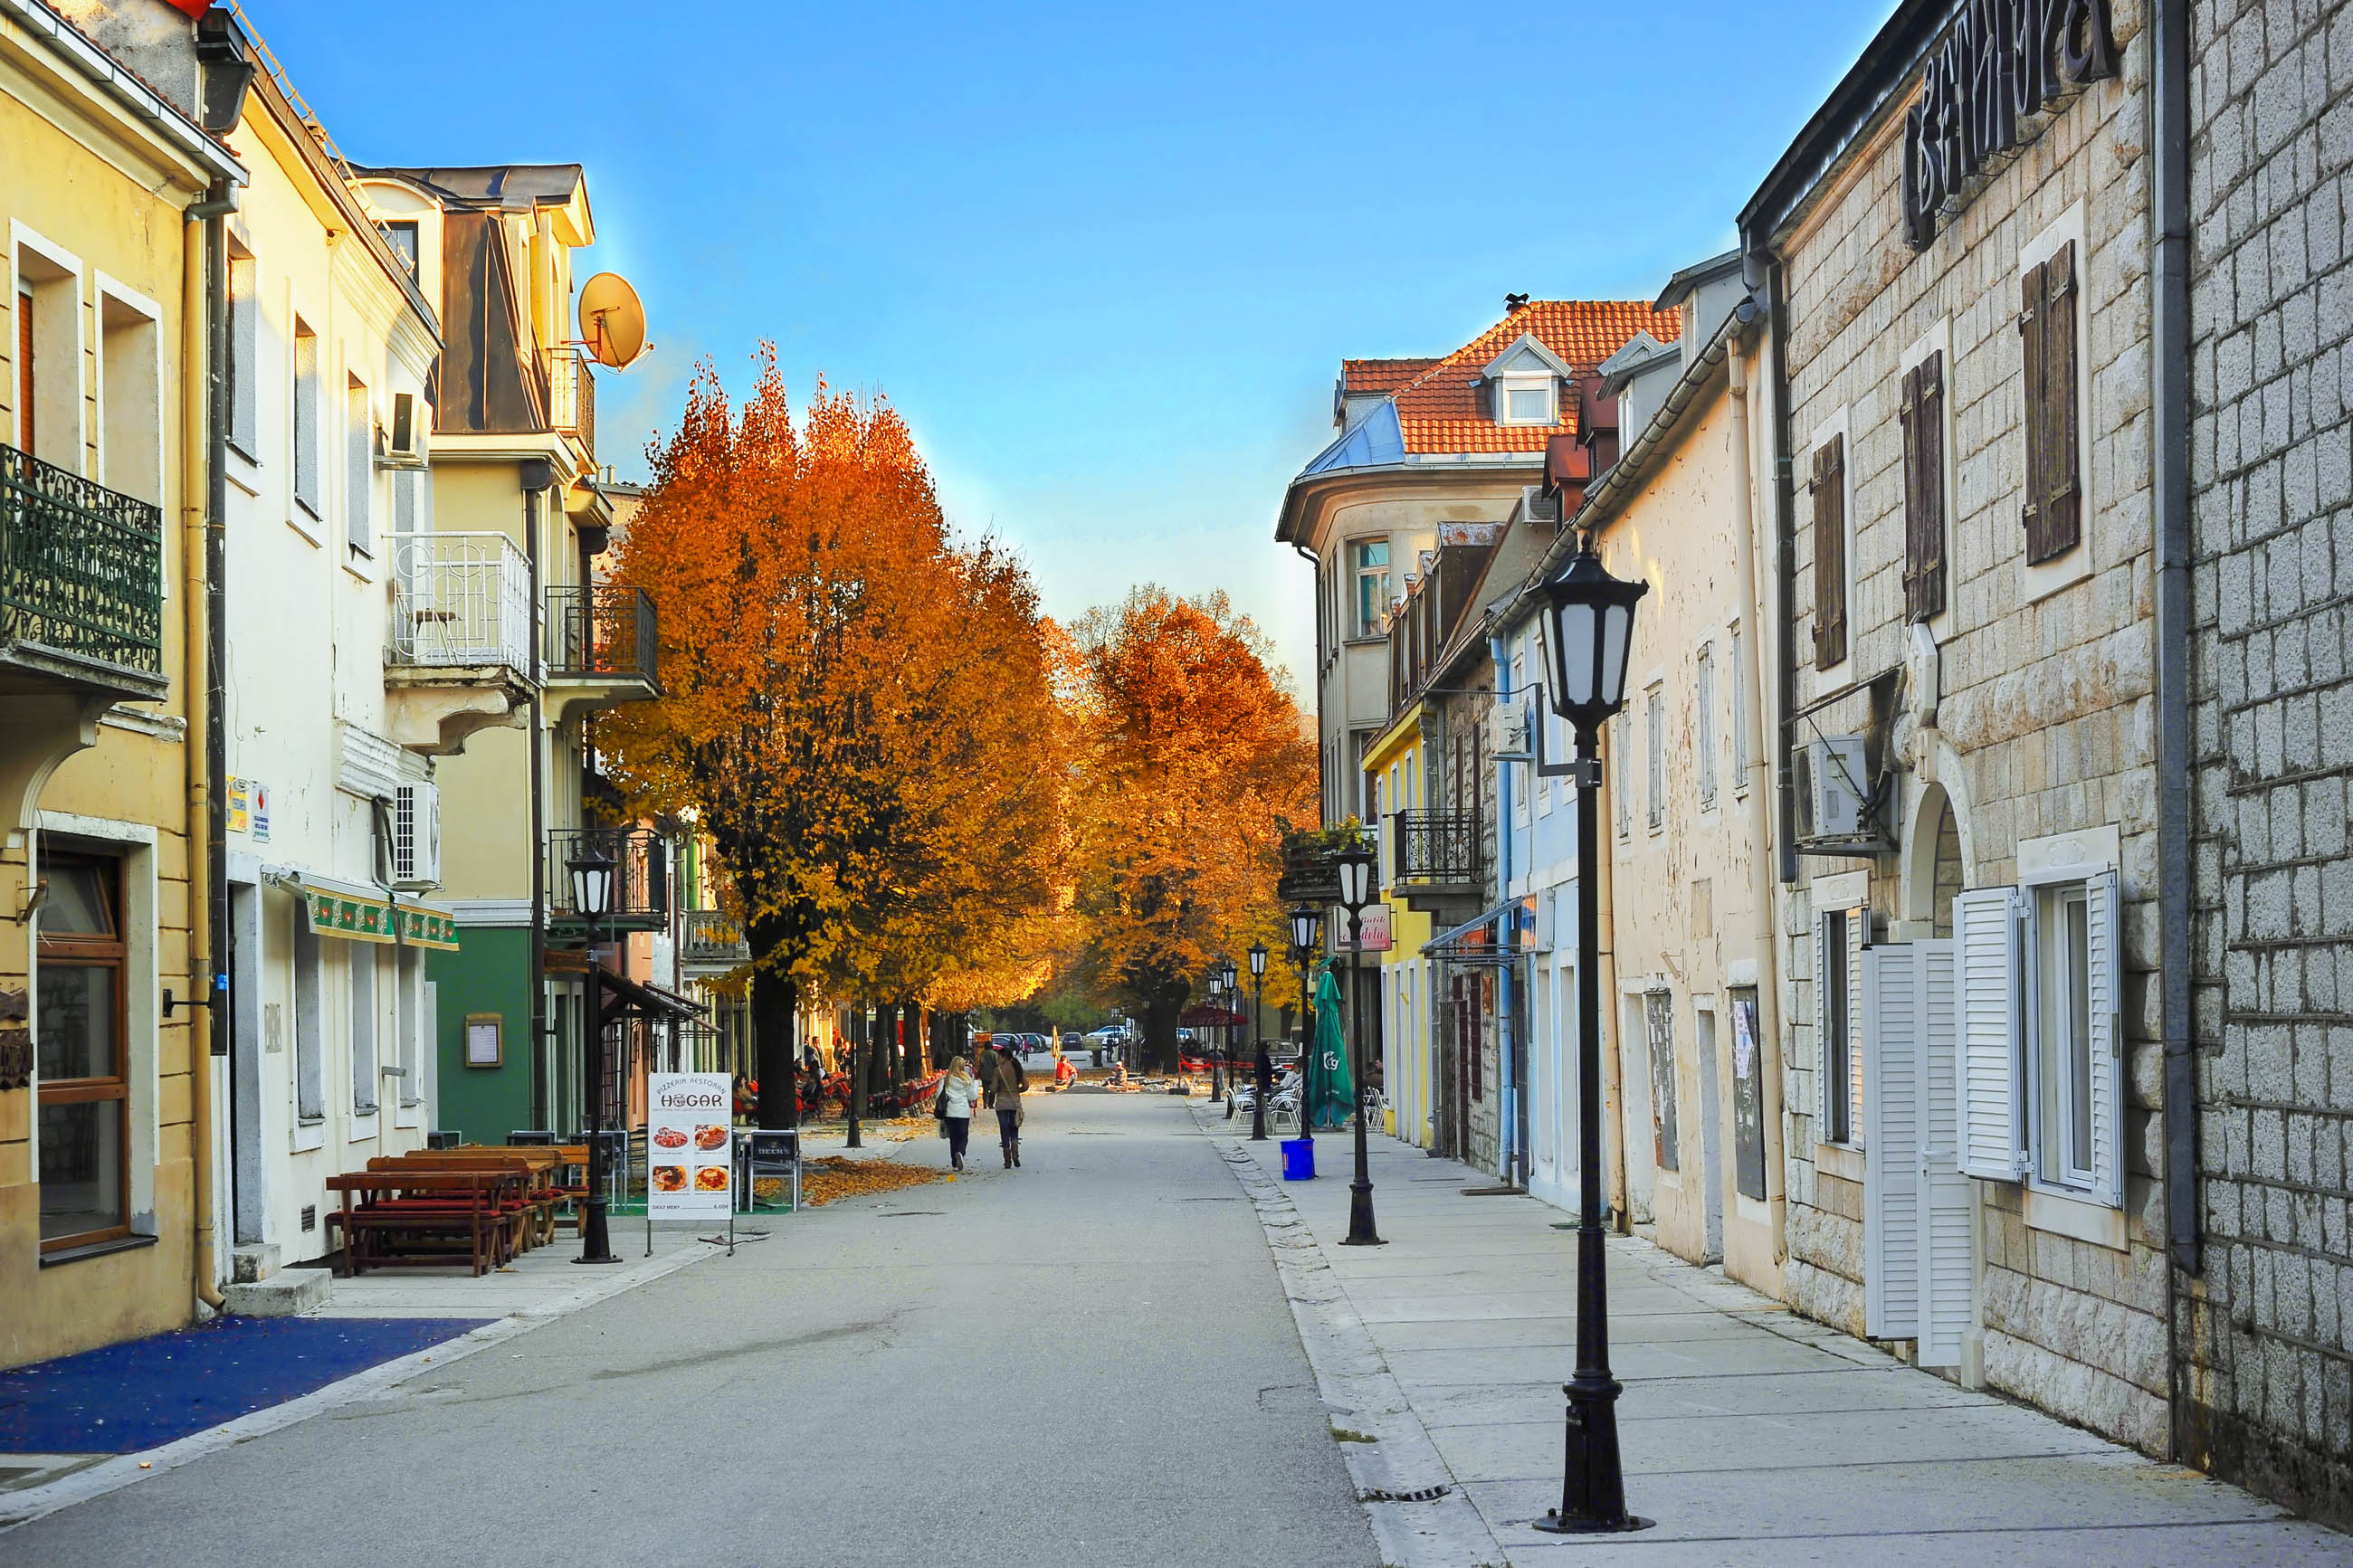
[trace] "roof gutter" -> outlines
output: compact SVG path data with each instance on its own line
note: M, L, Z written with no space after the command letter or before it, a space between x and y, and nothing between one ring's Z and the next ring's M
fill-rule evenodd
M47 40L61 58L120 106L154 130L163 139L200 163L211 176L242 184L249 182L248 171L224 145L38 0L0 0L0 20L11 21Z
M1434 484L1460 479L1466 474L1494 475L1523 469L1541 474L1546 456L1542 451L1486 454L1410 455L1402 461L1332 469L1294 477L1287 489L1273 536L1278 542L1297 543L1302 538L1302 513L1324 490L1342 489L1350 484L1387 479Z

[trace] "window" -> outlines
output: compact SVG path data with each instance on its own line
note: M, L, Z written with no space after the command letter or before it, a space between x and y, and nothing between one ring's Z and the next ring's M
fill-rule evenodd
M35 366L34 298L29 290L20 290L15 297L14 353L16 374L15 406L18 424L16 445L19 450L30 454L36 451L37 430Z
M1942 354L1937 351L1905 373L1900 406L1905 454L1905 561L1904 579L1907 621L1924 622L1942 613L1946 606L1944 439L1945 408Z
M374 424L369 389L354 377L348 384L346 404L346 531L350 548L366 554L373 552Z
M16 294L13 294L15 330L12 337L18 449L78 475L86 472L83 291L79 262L68 253L21 242L15 248Z
M313 520L322 516L320 426L321 369L319 339L307 324L297 318L294 333L292 405L294 500Z
M1736 624L1730 630L1730 668L1733 694L1735 792L1745 794L1748 784L1747 776L1751 763L1748 707L1750 696L1744 628Z
M377 963L375 945L352 942L349 946L351 1019L351 1061L353 1114L364 1116L377 1112Z
M42 852L39 869L50 893L39 914L35 1019L37 1042L40 1245L45 1251L110 1239L129 1233L129 1064L121 862L114 858Z
M1713 805L1717 793L1716 731L1715 721L1715 684L1712 645L1703 645L1697 654L1694 684L1694 700L1697 710L1695 730L1698 751L1697 782L1702 805Z
M99 300L101 482L112 489L158 506L163 502L163 417L161 390L160 331L153 308L101 289Z
M314 1125L324 1121L323 1048L324 1027L321 945L298 895L292 931L296 1113L300 1123Z
M1648 810L1647 827L1654 833L1662 829L1665 818L1666 765L1666 719L1663 689L1652 686L1648 696L1647 711Z
M1656 1165L1663 1171L1679 1171L1679 1142L1676 1108L1676 1071L1672 992L1662 990L1646 993L1643 1000L1650 1054Z
M1617 832L1620 841L1630 838L1631 810L1629 759L1631 748L1630 715L1622 712L1614 721L1611 752L1614 763L1612 787L1617 807Z
M397 1087L399 1105L406 1110L423 1103L422 1063L428 1014L421 953L415 948L402 946L396 954L396 1065L401 1069Z
M1858 1111L1862 1102L1862 1062L1855 1026L1860 999L1862 952L1867 942L1868 911L1862 909L1827 910L1817 919L1817 1023L1820 1044L1820 1115L1817 1142L1852 1145L1862 1143Z
M419 226L415 220L382 223L379 227L392 253L405 267L412 282L421 282L419 247Z
M232 251L228 265L229 351L227 371L229 385L227 440L231 446L249 460L259 461L258 405L258 353L259 310L258 292L258 262L250 256L240 256Z
M1541 378L1507 378L1501 383L1501 423L1508 425L1550 425L1557 422L1555 381L1549 376Z
M2036 1021L2040 1048L2035 1111L2038 1168L2045 1182L2086 1188L2094 1184L2093 1081L2094 1078L2088 897L2084 884L2040 889L2037 901L2041 1005Z
M2021 415L2025 429L2025 486L2021 513L2030 565L2049 561L2073 549L2082 541L2077 370L2078 327L2073 241L2024 274L2020 326L2023 341L2024 383Z
M1847 552L1843 435L1832 437L1813 452L1811 482L1813 565L1815 595L1814 637L1817 668L1827 670L1844 661L1848 654Z
M1388 540L1355 541L1350 546L1356 598L1353 636L1361 637L1381 635L1381 622L1389 602L1389 545Z

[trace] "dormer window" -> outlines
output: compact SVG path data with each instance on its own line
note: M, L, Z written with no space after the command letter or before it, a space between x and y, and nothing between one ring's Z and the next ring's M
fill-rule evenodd
M1498 386L1499 423L1512 426L1551 425L1558 423L1555 377L1537 377L1517 376L1503 378Z

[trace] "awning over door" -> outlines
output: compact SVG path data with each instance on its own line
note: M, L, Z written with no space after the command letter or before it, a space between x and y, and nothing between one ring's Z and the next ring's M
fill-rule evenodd
M396 898L380 889L366 889L305 873L293 873L279 879L301 899L310 929L314 934L353 941L412 946L442 951L459 951L459 942L454 913L431 905Z
M1420 950L1423 956L1458 964L1504 965L1548 952L1536 939L1536 896L1527 895L1495 906L1470 921L1431 938Z

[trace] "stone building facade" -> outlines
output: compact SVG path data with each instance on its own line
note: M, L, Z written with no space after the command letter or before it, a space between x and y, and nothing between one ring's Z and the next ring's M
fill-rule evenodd
M2353 283L2347 228L2353 208L2353 5L2206 4L2190 13L2190 474L2194 538L2195 1018L2201 1111L2197 1167L2202 1267L2180 1278L2185 1309L2175 1324L2182 1457L2343 1525L2353 1516L2348 1433L2353 1423L2353 1247L2346 1228L2353 1171L2353 849L2348 843L2353 716L2345 607L2353 582Z
M1788 1299L1799 1310L2157 1454L2168 1444L2156 1016L2152 698L2151 329L2147 34L2138 0L2074 6L2026 46L1979 27L2022 8L1906 0L1741 216L1752 280L1771 299L1771 335L1757 369L1776 431L1782 608L1777 658L1785 828L1796 855L1784 859Z

